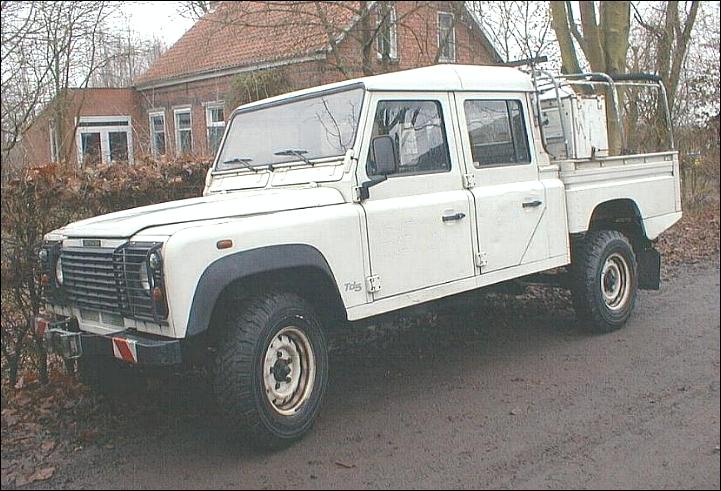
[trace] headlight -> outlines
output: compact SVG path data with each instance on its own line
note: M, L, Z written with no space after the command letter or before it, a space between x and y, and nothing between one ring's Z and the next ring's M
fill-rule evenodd
M149 294L151 289L151 280L148 274L148 269L145 263L140 263L139 279L140 283L145 292Z
M153 271L157 270L160 266L161 262L160 255L156 252L152 252L149 257L148 260L148 264Z
M55 276L57 285L61 286L63 284L63 280L62 261L60 257L56 262L55 269Z
M49 254L47 249L44 248L40 249L40 250L38 254L40 261L44 262L47 261L48 257Z

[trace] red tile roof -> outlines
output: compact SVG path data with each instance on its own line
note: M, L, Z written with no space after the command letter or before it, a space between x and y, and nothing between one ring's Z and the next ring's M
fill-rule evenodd
M211 12L205 15L170 48L166 51L134 82L139 85L224 69L294 58L314 54L328 46L328 35L324 25L333 25L332 33L334 37L342 34L342 29L351 25L357 2L346 2L320 3L323 15L318 15L317 2L218 2L218 6Z

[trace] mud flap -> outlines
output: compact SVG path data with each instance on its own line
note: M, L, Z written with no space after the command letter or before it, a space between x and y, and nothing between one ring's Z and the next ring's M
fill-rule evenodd
M660 276L661 256L659 252L649 245L637 253L638 267L638 283L639 289L648 290L660 290Z

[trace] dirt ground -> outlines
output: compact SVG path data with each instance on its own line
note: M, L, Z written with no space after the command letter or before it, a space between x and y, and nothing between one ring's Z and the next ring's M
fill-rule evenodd
M338 343L332 357L332 378L325 405L312 433L291 448L275 453L260 453L228 440L209 399L210 393L202 375L178 374L154 381L119 401L87 399L87 421L78 421L71 439L66 432L55 433L49 459L54 469L51 478L27 486L39 488L450 488L719 488L719 259L678 270L658 292L641 292L633 318L623 330L605 336L591 335L580 329L566 299L556 297L553 290L537 298L494 295L475 298L461 310L449 305L420 321L355 333L350 342ZM23 458L3 444L3 474ZM3 476L3 487L15 486Z

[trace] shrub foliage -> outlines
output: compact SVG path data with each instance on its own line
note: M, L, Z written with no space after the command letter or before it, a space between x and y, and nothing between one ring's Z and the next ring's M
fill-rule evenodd
M47 357L40 339L35 336L32 327L33 318L41 309L38 251L45 233L73 221L119 210L183 198L199 196L202 192L209 162L180 160L165 162L142 160L133 165L112 165L81 169L58 165L52 165L30 168L2 184L1 296L2 300L2 375L14 385L22 368L35 368L41 380L47 380Z

